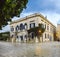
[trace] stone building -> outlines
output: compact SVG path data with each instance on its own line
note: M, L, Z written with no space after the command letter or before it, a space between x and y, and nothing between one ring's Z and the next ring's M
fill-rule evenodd
M29 41L27 40L33 40L34 38L34 41L38 42L40 40L41 41L45 42L43 41L54 41L54 32L56 28L51 22L47 20L47 18L42 15L38 13L36 13L31 15L30 15L23 18L20 18L19 20L11 22L10 24L11 32L10 30L10 35L11 39L14 39L19 42L23 41L24 42ZM43 24L45 29L45 31L42 36L41 38L40 36L40 39L37 38L39 37L34 37L34 34L32 33L31 32L30 39L29 38L27 29L28 30L32 28L37 27L40 25L38 24ZM13 41L14 40L12 40L12 41Z

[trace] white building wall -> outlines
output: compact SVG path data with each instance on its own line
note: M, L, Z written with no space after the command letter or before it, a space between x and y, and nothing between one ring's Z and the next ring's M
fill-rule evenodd
M52 32L53 27L50 23L41 17L39 16L34 16L36 17L31 17L27 19L26 17L26 20L21 21L17 22L14 23L9 26L12 27L13 25L14 31L12 33L10 30L10 35L14 34L12 35L14 35L16 31L15 29L18 24L19 27L22 22L23 26L26 22L28 27L27 30L30 29L30 25L31 23L35 23L36 28L40 22L41 23L44 25L44 28L46 24L46 28L44 33L43 34L43 41L48 41L46 40L52 41L54 37L53 36L53 30ZM20 36L23 35L23 39L26 37L24 37L27 33L28 35L27 31L23 30L23 31L18 30L17 36L18 35L19 36L18 40L21 41ZM49 30L47 30L47 25L49 28ZM46 33L46 37L45 39L45 35ZM48 39L48 35L49 33L49 37ZM27 15L27 17L28 17L28 16ZM51 39L50 40L50 38L51 38Z

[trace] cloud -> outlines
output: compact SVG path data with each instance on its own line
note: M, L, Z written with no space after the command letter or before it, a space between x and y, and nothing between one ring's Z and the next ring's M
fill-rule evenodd
M21 17L24 17L34 13L39 13L43 15L43 16L47 16L47 18L50 22L56 26L57 26L57 24L60 19L60 14L55 12L49 11L45 11L41 12L33 12L23 13L22 12Z
M52 22L54 25L57 25L57 23L60 23L59 19L60 20L60 0L30 0L28 1L27 8L23 10L23 11L18 19L18 17L15 17L12 19L12 21L16 20L21 18L37 12L39 13L39 12L45 16L47 16L47 19ZM6 27L6 28L3 29L3 31L7 31L7 29L6 28L8 28L8 30L11 30L9 29L9 26ZM6 29L6 30L5 29Z
M60 7L60 0L53 0L55 6L58 8Z
M57 24L60 18L60 0L36 0L36 1L35 0L32 1L32 0L29 0L28 4L27 9L25 10L25 16L26 14L28 15L30 11L31 14L32 12L41 12L44 16L47 16L48 20L51 21L54 25L57 26ZM34 1L35 1L35 2ZM34 3L33 3L34 2ZM23 14L24 14L24 13Z
M20 18L23 18L24 17L32 14L36 12L27 12L29 13L24 12L26 13L21 13Z
M36 11L34 12L38 11L36 12L43 11L51 11L55 12L60 13L60 0L29 0L27 6L26 10L23 11L27 12L31 12L29 11L33 12Z
M16 16L12 18L12 21L18 20L20 17L16 17Z
M10 25L6 25L8 26L3 27L3 31L10 31Z
M55 12L52 12L48 11L50 12L44 11L46 12L40 12L45 16L47 16L47 19L51 22L56 26L57 26L58 22L60 19L60 14Z
M5 32L10 31L10 26L8 25L4 27L3 27L1 31L0 29L0 32Z
M43 16L47 16L47 19L51 22L52 22L56 27L58 22L60 19L60 14L53 12L48 11L44 11L39 13L42 14ZM29 15L36 13L37 13L39 12L27 12L29 13L24 12L26 13L21 13L21 17L22 18ZM5 27L4 27L2 31L0 31L1 32L8 31L10 31L10 26L8 25ZM13 21L19 19L21 18L19 18L15 17L14 16ZM6 30L6 28L7 28L7 29Z
M47 11L52 11L60 13L60 0L37 0L37 5L40 9L44 9L40 11L42 11L49 10Z

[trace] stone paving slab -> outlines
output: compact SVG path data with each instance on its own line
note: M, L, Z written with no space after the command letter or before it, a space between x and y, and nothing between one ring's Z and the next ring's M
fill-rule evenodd
M60 57L60 42L52 42L38 43L18 43L4 42L0 42L0 57Z

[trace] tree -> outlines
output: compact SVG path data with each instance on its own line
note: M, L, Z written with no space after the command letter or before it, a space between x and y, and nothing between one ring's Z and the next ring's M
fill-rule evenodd
M39 24L39 26L37 27L32 28L28 30L28 33L34 32L35 34L35 36L40 36L44 33L45 29L43 24Z
M45 28L43 24L39 24L39 25L40 26L36 27L30 29L26 31L28 31L28 36L32 31L34 34L34 36L38 38L40 43L40 38L43 34L45 30ZM42 37L42 41L43 43L43 39Z
M4 26L8 24L8 21L11 21L11 18L15 16L19 17L21 12L22 12L25 7L26 9L26 5L28 1L29 0L0 0L0 28L1 30L2 26Z

